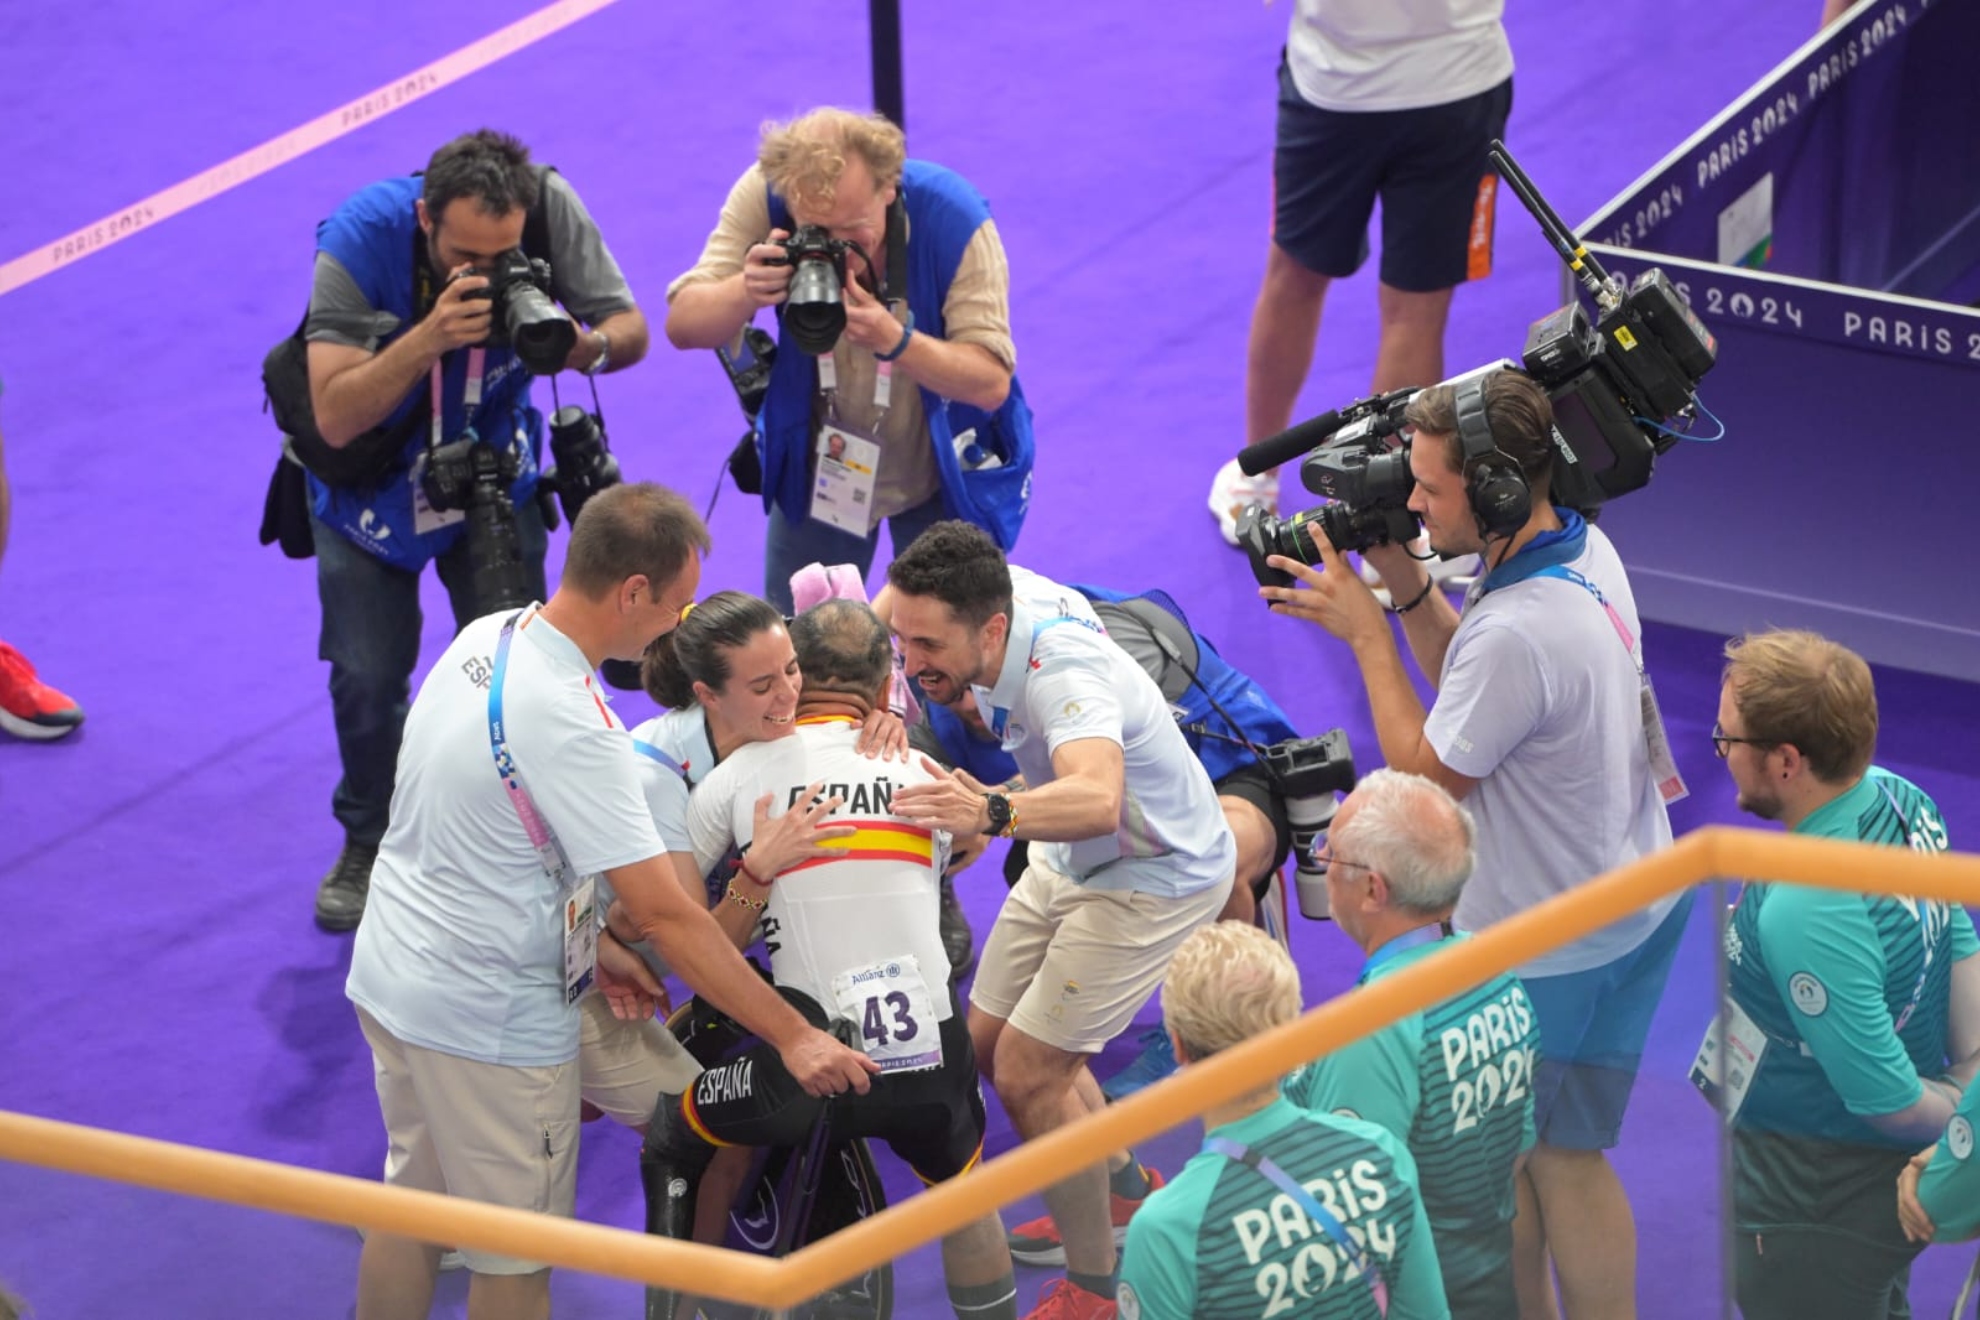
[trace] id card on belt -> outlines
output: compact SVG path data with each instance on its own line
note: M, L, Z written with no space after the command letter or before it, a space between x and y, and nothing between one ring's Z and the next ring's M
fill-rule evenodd
M809 517L863 539L871 532L873 500L880 446L874 441L830 422L821 425L817 438L815 474Z
M597 930L594 906L594 880L587 875L565 897L560 910L563 926L564 978L566 1003L574 1003L593 982L597 953Z

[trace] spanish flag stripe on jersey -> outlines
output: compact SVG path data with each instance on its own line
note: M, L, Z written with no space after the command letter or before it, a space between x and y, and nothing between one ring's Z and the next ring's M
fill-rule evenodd
M853 835L828 841L826 845L842 851L833 856L814 859L791 868L785 875L828 862L844 860L873 860L896 861L933 865L934 849L931 831L927 828L894 821L853 819L829 821L836 825L852 825L857 830Z

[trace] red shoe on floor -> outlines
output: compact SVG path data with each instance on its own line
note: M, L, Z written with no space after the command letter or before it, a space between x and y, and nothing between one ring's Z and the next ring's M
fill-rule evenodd
M1090 1292L1064 1279L1049 1282L1041 1293L1038 1304L1023 1320L1116 1320L1119 1311L1115 1301Z
M1065 1266L1066 1262L1062 1237L1050 1214L1013 1227L1008 1234L1008 1244L1014 1262L1027 1265ZM1125 1242L1128 1223L1143 1203L1143 1199L1128 1199L1110 1191L1109 1204L1116 1248ZM1156 1169L1143 1165L1150 1193L1166 1184L1165 1179Z
M85 716L82 708L68 696L40 681L33 666L12 646L0 641L0 728L17 738L32 740L50 740L65 736L81 725Z

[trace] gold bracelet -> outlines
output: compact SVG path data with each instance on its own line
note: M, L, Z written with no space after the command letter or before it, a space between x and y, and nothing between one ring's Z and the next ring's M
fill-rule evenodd
M729 901L747 910L755 912L762 912L767 906L767 900L749 898L736 889L732 881L727 888L727 897Z

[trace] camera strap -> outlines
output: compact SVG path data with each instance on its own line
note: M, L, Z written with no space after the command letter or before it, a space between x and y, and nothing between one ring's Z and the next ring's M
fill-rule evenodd
M474 415L481 402L486 350L479 345L469 350L464 388L464 433L472 434ZM432 414L430 433L430 448L437 448L445 443L443 411L443 366L444 356L432 364L430 375Z
M1207 1137L1202 1148L1207 1152L1221 1155L1258 1173L1299 1206L1333 1243L1351 1268L1358 1269L1369 1287L1378 1314L1386 1318L1389 1310L1388 1287L1372 1254L1362 1242L1355 1239L1339 1218L1319 1202L1310 1191L1278 1165L1252 1147L1228 1138Z
M594 882L592 876L578 876L548 822L543 819L525 785L508 742L503 713L503 697L507 663L513 637L536 607L531 606L511 616L502 627L493 657L487 711L493 761L512 806L560 900L564 955L565 1002L573 1003L592 982L596 959L596 924L593 911Z

